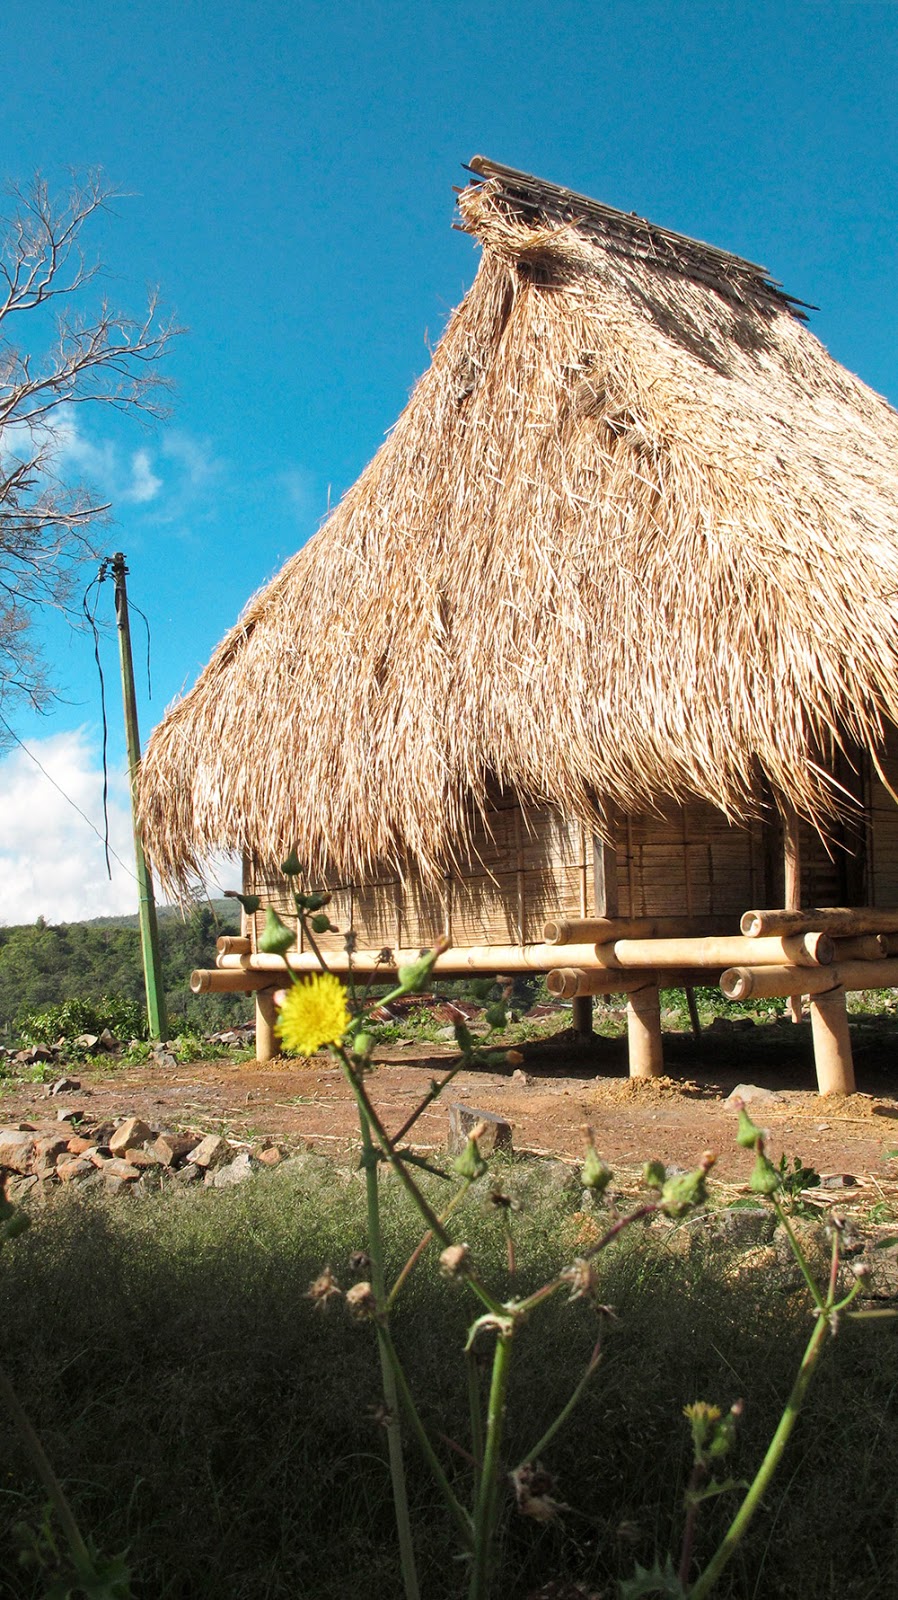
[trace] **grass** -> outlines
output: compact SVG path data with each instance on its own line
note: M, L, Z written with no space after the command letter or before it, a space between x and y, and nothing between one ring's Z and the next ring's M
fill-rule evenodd
M350 1323L339 1302L324 1316L303 1296L312 1277L328 1262L348 1287L348 1256L365 1243L362 1185L312 1156L234 1191L181 1192L118 1203L63 1192L0 1262L4 1359L85 1524L106 1551L128 1548L140 1595L166 1600L336 1600L358 1585L389 1599L399 1592L383 1431L377 1424L378 1372L370 1329ZM675 1258L644 1235L606 1260L602 1295L618 1310L594 1386L546 1461L570 1510L544 1528L507 1512L500 1593L521 1600L551 1578L571 1575L610 1597L614 1578L677 1542L689 1452L682 1406L690 1400L747 1401L736 1474L748 1474L764 1448L809 1329L806 1309L764 1281L733 1280L720 1253ZM847 1325L832 1351L759 1525L719 1588L720 1600L788 1594L791 1600L873 1600L895 1594L898 1348L893 1332ZM470 1305L426 1259L402 1299L394 1330L431 1431L466 1443L467 1398L459 1352ZM578 1379L595 1338L595 1315L585 1304L552 1304L524 1330L509 1399L509 1451L523 1455ZM521 1291L546 1277L575 1251L578 1193L543 1184L531 1163L498 1168L501 1180L527 1203L516 1217ZM413 1510L426 1600L448 1600L465 1589L440 1502L412 1451ZM10 1548L15 1521L38 1522L43 1506L17 1446L4 1431L0 1445L0 1548ZM470 1201L463 1232L496 1286L508 1290L505 1253L492 1206ZM400 1265L418 1234L398 1187L387 1178L383 1191L393 1270ZM706 1552L734 1509L729 1497L709 1505L698 1545ZM9 1600L36 1600L44 1591L32 1575L6 1564ZM462 1458L444 1443L439 1450L449 1472L464 1475Z

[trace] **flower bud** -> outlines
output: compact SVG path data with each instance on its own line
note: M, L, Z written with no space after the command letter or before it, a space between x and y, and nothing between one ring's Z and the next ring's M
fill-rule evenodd
M767 1157L759 1151L757 1155L756 1162L749 1181L749 1185L752 1191L764 1195L772 1195L780 1186L780 1179L774 1167Z
M370 1057L374 1044L374 1038L368 1033L360 1032L355 1037L352 1046L352 1055L355 1060L366 1060Z
M450 948L451 942L446 936L440 936L430 950L422 952L418 960L399 969L398 973L399 987L405 993L419 992L424 987L438 957Z
M331 922L326 913L316 913L310 917L310 926L313 932L317 934L321 934L338 931Z
M312 1300L318 1309L324 1309L331 1298L342 1296L342 1291L338 1282L334 1276L329 1265L319 1275L310 1286L307 1292L307 1297Z
M582 1186L593 1190L598 1194L603 1194L613 1176L612 1170L599 1156L594 1146L590 1145L587 1150L580 1174L580 1179Z
M485 1022L490 1029L497 1030L505 1028L507 1024L507 1013L504 1003L500 1001L487 1007L484 1014Z
M259 950L264 953L283 956L288 950L295 946L296 938L294 930L285 925L274 909L269 907L266 913L265 927L259 939Z
M301 875L302 869L295 847L281 864L280 869L281 873L287 877L296 877Z
M679 1174L668 1179L663 1186L661 1198L661 1209L666 1216L673 1219L680 1218L693 1208L704 1203L707 1198L706 1168L702 1166L692 1172Z
M762 1131L753 1123L745 1108L740 1107L736 1141L742 1148L756 1148L759 1142L763 1137Z
M663 1163L657 1160L652 1160L644 1165L643 1172L643 1182L649 1187L662 1190L667 1179L666 1168Z

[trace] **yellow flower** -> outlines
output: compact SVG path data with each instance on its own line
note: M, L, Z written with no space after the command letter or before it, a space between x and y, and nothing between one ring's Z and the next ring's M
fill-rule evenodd
M323 1045L341 1040L350 1023L344 986L335 975L322 973L290 987L281 1005L276 1030L287 1052L304 1057L312 1056Z

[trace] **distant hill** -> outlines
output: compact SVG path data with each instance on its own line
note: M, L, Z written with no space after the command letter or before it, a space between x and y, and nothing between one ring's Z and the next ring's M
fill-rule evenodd
M7 1039L15 1035L17 1019L25 1012L71 999L97 1000L107 995L144 1002L144 986L137 913L128 916L99 918L53 926L41 917L35 923L0 928L0 1031ZM185 914L175 907L160 907L159 924L163 977L171 1034L189 1029L204 1033L252 1016L252 1001L242 995L192 996L188 979L193 968L214 966L216 938L239 927L239 905L230 899L198 904Z
M157 919L160 925L168 921L185 922L196 909L209 909L224 933L240 928L240 909L238 901L230 899L218 898L200 901L186 913L179 906L157 905ZM121 916L103 916L85 920L81 925L89 927L120 927L137 929L140 925L137 912Z

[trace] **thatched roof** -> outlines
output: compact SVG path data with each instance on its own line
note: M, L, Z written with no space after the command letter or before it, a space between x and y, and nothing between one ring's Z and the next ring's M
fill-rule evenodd
M428 872L446 866L490 780L584 817L599 804L639 812L661 797L703 796L737 819L756 809L759 774L818 822L838 803L820 767L835 738L876 746L884 718L898 721L898 414L828 355L765 269L478 158L478 180L459 194L460 219L484 252L476 278L388 439L325 525L251 602L196 684L153 733L143 764L140 804L154 865L171 884L216 849L250 850L276 862L293 846L314 871L360 874L373 863L416 861Z

